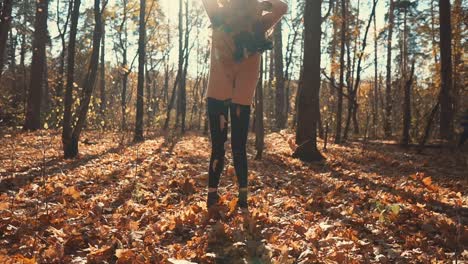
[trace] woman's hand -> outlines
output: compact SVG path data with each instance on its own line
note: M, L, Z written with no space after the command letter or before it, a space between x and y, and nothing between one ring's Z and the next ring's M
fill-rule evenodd
M220 8L218 4L217 0L202 0L203 3L206 11L209 17L213 24L213 19L215 19L215 17L219 15L219 12Z
M268 10L264 10L268 12L268 13L262 16L262 22L264 29L265 32L269 30L281 19L283 15L287 13L288 8L287 4L280 0L268 0L260 3L264 7L270 9Z
M262 11L271 12L273 9L273 4L271 2L267 1L263 1L259 3L260 7L261 12Z

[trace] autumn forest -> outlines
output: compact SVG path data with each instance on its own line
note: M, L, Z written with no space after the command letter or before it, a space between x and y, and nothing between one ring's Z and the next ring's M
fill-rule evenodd
M468 4L461 0L201 0L0 0L0 263L450 263L468 262L468 142L468 55ZM251 105L238 102L236 91L246 90L253 79ZM224 78L234 95L223 98ZM253 23L247 15L235 22L235 12L252 13ZM235 78L229 80L231 63ZM231 48L234 55L222 55ZM239 29L244 23L249 30Z

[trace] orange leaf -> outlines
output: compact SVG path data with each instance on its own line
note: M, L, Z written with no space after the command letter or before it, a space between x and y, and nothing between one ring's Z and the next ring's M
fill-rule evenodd
M10 203L8 202L0 202L0 210L7 210L9 207Z
M431 177L427 177L425 178L421 181L425 184L424 185L428 186L432 185L432 181Z
M74 198L74 199L78 199L80 196L80 194L78 190L73 186L66 188L63 190L63 194L66 195L68 195Z

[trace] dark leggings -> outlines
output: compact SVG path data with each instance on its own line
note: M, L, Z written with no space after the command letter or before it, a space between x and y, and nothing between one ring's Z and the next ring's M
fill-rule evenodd
M250 115L250 106L236 104L228 100L224 101L208 98L207 101L208 114L210 129L212 147L209 171L209 188L218 188L221 174L224 168L225 158L225 143L227 140L227 135L229 119L229 112L231 120L231 142L234 165L238 181L239 188L246 188L248 181L248 169L247 162L246 147Z

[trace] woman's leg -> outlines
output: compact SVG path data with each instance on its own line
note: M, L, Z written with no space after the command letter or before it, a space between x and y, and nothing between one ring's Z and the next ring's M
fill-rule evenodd
M207 103L209 123L211 138L211 154L209 170L209 186L207 204L208 208L217 203L219 198L217 191L221 174L224 168L225 158L225 149L224 144L227 140L228 120L228 113L230 100L224 101L211 98L207 98Z
M241 208L248 208L247 200L248 174L248 169L246 149L249 125L250 115L250 106L232 103L230 108L231 122L232 127L231 130L231 142L234 164L235 169L238 181L239 189L239 195L238 206Z

